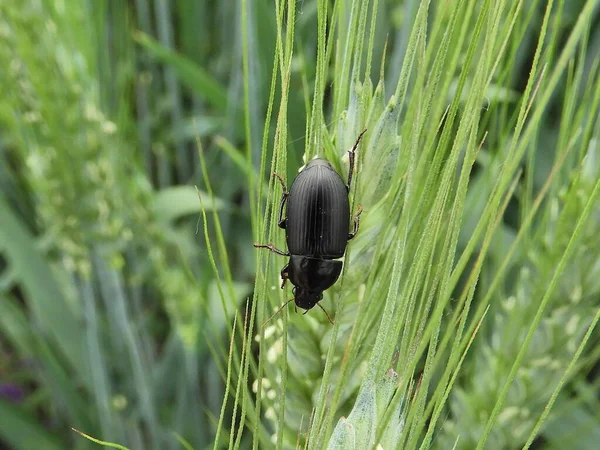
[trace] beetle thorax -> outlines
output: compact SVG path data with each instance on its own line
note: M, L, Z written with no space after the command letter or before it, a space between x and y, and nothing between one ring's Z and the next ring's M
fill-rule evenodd
M327 260L296 255L291 255L288 270L289 279L296 288L305 292L316 293L320 293L332 286L339 277L342 269L342 262L337 260Z

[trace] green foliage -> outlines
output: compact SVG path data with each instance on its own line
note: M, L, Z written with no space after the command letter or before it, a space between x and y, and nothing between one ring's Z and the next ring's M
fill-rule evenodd
M105 446L105 447L114 448L121 450L129 450L128 448L120 445L100 440L86 434L78 430L74 429L72 430L74 431L83 437L97 444Z
M29 0L0 2L0 190L0 443L15 448L253 448L363 449L368 448L595 448L598 440L598 321L600 317L600 249L596 231L600 218L600 83L598 9L594 0L540 2L536 0L382 1L153 1L122 2ZM326 157L341 174L348 173L348 150L363 130L350 197L353 210L362 205L361 228L345 253L343 274L320 303L336 321L332 326L319 307L302 316L288 306L268 323L267 318L292 297L291 286L279 290L282 257L252 248L252 241L286 245L277 217L281 188L274 171L291 183L301 165L316 156ZM5 391L20 393L11 401Z

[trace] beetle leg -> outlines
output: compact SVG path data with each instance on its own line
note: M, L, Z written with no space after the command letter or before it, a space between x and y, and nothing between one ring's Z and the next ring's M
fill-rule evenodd
M256 248L266 248L275 253L284 256L290 256L290 253L278 249L272 244L259 244L255 243L252 245Z
M287 223L287 218L283 218L284 208L284 206L289 195L289 193L285 191L282 195L280 202L279 217L279 219L278 226L283 229L286 229Z
M364 134L366 133L367 129L364 129L360 134L357 139L357 140L352 148L348 151L349 155L349 170L348 177L347 190L349 191L350 189L352 178L354 168L355 156L355 151L356 151L361 140Z
M281 273L282 282L281 285L281 289L284 289L286 282L289 278L288 272L288 268L289 264L287 264L282 268Z
M354 225L353 230L352 232L348 234L348 240L350 240L354 238L358 232L360 220L360 216L362 212L362 206L358 204L358 210L356 216L355 215L353 219Z
M326 315L331 324L333 325L334 323L333 321L327 312L324 308L320 303L317 303L317 307L318 305L323 311Z
M280 202L279 215L279 219L278 226L283 229L285 229L287 224L287 219L283 218L284 206L289 195L286 185L282 177L276 173L273 173L274 176L277 177L281 184L282 188L282 196Z
M269 319L263 323L263 327L271 320L280 312L282 311L284 307L292 301L295 299L293 298L284 303L283 305L276 310L274 314L269 317Z

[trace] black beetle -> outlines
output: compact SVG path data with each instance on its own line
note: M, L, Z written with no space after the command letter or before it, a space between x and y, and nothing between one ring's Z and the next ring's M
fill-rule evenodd
M271 244L253 244L258 248L266 248L277 254L290 257L289 263L285 265L281 271L283 289L288 278L294 286L293 291L294 297L283 305L274 315L288 303L294 299L296 306L308 311L316 305L322 308L331 323L331 319L319 302L323 297L323 292L334 284L340 276L343 262L339 260L344 254L347 244L357 233L362 209L359 204L357 213L353 220L353 231L349 232L350 219L349 192L353 173L355 152L366 129L358 137L355 144L349 151L349 166L348 181L346 185L328 161L322 158L312 159L297 175L288 192L284 181L279 175L275 174L282 186L283 192L280 202L279 215L279 227L286 229L287 252L277 249ZM282 217L287 202L287 218Z

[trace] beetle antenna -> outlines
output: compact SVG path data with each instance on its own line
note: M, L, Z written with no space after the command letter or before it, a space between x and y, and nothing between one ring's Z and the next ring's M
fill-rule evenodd
M294 298L292 298L284 303L281 307L277 309L275 313L269 317L269 319L263 323L263 327L270 321L288 304L294 300L296 299Z
M319 303L317 303L317 307L318 305L323 311L326 315L331 324L333 325L334 323L329 315L322 305Z

